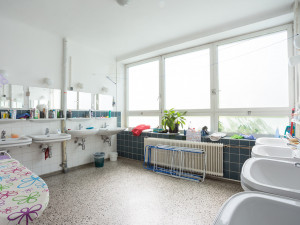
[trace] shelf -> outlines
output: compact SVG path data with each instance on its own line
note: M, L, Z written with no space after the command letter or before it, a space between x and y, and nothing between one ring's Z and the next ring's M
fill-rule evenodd
M99 120L103 120L112 119L110 118L104 118L98 117L94 117L95 119Z
M26 121L26 119L0 119L0 123L12 123Z
M67 118L67 120L72 121L78 121L76 122L81 121L85 121L93 119L91 118Z
M34 122L38 122L42 123L45 122L60 121L64 120L64 118L52 118L48 119L29 119L29 121Z

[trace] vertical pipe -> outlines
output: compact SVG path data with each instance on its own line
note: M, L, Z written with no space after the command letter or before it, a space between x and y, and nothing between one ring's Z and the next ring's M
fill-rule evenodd
M63 40L63 69L62 73L63 77L63 83L62 100L63 112L64 116L64 120L62 120L62 131L65 132L66 132L66 121L67 103L67 62L68 64L67 55L67 43L68 45L67 40L65 37ZM66 145L66 141L62 142L62 168L64 173L66 173L68 169L67 164L67 158Z

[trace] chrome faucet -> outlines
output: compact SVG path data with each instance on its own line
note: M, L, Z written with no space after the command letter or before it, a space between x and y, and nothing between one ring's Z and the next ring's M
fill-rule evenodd
M1 139L5 139L6 137L6 131L4 129L1 133Z
M79 129L80 131L83 127L80 123L79 125Z
M45 135L49 135L49 128L46 128L45 133Z
M102 127L103 128L107 128L109 125L106 124L106 121Z

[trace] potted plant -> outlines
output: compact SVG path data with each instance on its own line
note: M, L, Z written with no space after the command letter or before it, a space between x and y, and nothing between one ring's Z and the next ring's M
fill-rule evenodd
M173 108L169 110L165 110L162 119L162 125L163 129L167 130L168 127L169 133L178 133L179 130L178 129L181 124L182 129L184 124L185 126L185 120L187 120L183 117L185 116L187 112L179 112L174 110L174 108Z

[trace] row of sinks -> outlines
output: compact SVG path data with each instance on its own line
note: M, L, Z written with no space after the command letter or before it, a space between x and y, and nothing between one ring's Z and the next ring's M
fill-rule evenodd
M294 150L288 146L289 140L277 138L258 138L255 145L252 150L252 157L244 163L241 174L241 184L245 192L239 193L230 198L222 207L214 223L216 225L248 225L252 224L289 225L300 224L300 216L299 218L300 209L300 150Z
M26 136L18 138L10 138L0 139L0 149L7 148L22 146L29 145L33 142L38 143L44 144L55 143L66 141L71 139L71 137L78 138L84 138L91 135L112 136L124 130L123 128L111 128L113 129L105 128L101 128L99 129L88 129L74 130L70 130L69 129L68 134L64 133L58 134L36 135L29 135L27 138Z

